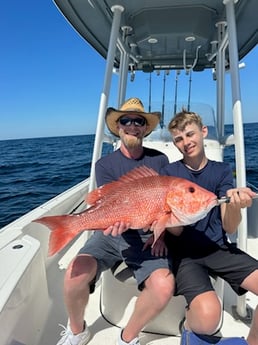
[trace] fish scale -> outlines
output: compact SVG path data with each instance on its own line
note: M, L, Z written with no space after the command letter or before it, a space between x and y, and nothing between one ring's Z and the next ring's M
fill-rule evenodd
M128 190L125 187L115 191L110 198L106 199L100 204L102 207L101 209L103 213L102 218L98 223L98 228L102 228L106 226L107 221L113 224L117 221L117 218L125 222L130 221L132 228L141 228L150 222L153 218L152 213L156 216L164 212L161 206L167 192L164 187L160 185L158 180L150 182L148 178L145 178L140 181L136 181L134 188ZM97 217L94 206L91 212L89 211L88 223L90 227L95 226L91 222L96 224L96 215ZM156 203L152 201L154 188L155 188L155 195ZM135 200L132 208L132 197ZM108 208L106 205L108 202ZM91 213L92 217L89 217Z

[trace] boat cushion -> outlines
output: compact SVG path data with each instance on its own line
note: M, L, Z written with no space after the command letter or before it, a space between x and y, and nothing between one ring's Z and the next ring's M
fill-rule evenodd
M135 285L136 283L136 281L134 277L133 272L126 264L124 261L118 263L111 269L112 273L116 279L117 279L121 282Z

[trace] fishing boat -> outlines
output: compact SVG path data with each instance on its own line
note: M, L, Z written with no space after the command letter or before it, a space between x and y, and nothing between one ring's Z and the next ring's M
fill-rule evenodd
M209 136L205 141L205 149L209 158L220 161L224 160L224 150L229 144L235 148L236 186L246 186L245 151L243 128L242 101L240 92L239 63L258 43L258 0L104 0L54 0L57 8L81 37L107 61L103 80L103 88L100 92L99 108L90 177L4 227L0 231L0 324L2 345L52 345L57 343L62 329L59 324L67 325L67 316L63 300L63 280L66 267L86 240L91 236L91 232L85 231L60 252L51 257L47 256L49 232L43 225L31 221L37 218L48 215L78 213L87 207L84 200L87 193L95 188L94 164L101 157L103 144L107 142L115 149L119 146L119 141L106 131L104 120L115 70L118 76L117 107L125 100L128 82L141 73L147 74L172 72L178 76L181 70L196 78L205 71L210 70L211 84L216 85L216 110L197 109L187 96L184 106L199 113L209 127ZM85 317L92 335L89 345L115 344L120 328L126 324L138 294L135 281L126 266L121 265L112 271L105 272L98 283L85 312ZM253 310L258 302L258 297L248 293L240 298L225 284L219 279L214 278L214 285L223 305L223 315L219 334L224 337L247 337ZM160 315L146 326L140 335L141 345L180 344L180 322L184 316L185 300L181 295L172 299ZM251 208L242 210L242 220L237 233L231 240L236 242L239 247L258 259L258 203L256 198ZM179 107L176 101L169 106L160 103L162 116L159 127L145 138L144 145L166 152L171 162L182 157L172 143L167 128L167 122ZM230 73L232 102L231 113L233 132L225 136L225 73Z

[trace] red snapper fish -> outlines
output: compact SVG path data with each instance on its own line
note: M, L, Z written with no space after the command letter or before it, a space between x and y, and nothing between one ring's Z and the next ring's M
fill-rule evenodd
M152 223L155 224L152 229L154 233L154 244L166 227L173 227L192 224L205 217L212 208L217 205L217 198L215 194L186 179L170 176L162 176L152 169L145 166L136 168L124 175L118 180L104 185L94 190L87 195L86 202L92 206L80 213L67 215L47 216L33 220L35 222L40 223L46 226L51 230L49 242L49 247L48 256L54 255L62 249L79 233L86 230L103 230L119 221L130 223L130 229L139 229L151 227Z

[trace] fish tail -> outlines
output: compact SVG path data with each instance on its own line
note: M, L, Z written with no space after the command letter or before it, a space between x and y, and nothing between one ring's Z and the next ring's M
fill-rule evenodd
M50 235L49 242L48 256L52 256L64 248L80 231L78 231L77 220L74 216L70 215L62 215L60 216L48 216L36 219L34 222L40 223L48 227L51 231Z

